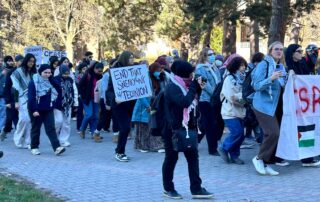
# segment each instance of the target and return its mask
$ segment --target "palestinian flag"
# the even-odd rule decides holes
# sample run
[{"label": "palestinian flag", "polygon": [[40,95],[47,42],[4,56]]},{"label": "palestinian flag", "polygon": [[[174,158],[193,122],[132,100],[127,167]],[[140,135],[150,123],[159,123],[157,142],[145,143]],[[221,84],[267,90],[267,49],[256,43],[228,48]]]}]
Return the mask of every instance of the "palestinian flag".
[{"label": "palestinian flag", "polygon": [[298,126],[298,135],[299,147],[311,147],[315,146],[315,124],[311,125],[303,126]]}]

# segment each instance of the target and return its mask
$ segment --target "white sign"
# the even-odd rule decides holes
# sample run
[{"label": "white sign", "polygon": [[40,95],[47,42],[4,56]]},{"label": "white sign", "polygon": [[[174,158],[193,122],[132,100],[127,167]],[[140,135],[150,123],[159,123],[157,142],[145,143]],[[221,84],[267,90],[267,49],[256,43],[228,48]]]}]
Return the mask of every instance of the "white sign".
[{"label": "white sign", "polygon": [[67,53],[63,51],[59,51],[53,50],[55,51],[49,50],[43,50],[43,55],[42,60],[43,64],[49,64],[49,58],[52,56],[57,56],[60,60],[63,57],[67,57]]},{"label": "white sign", "polygon": [[293,75],[290,73],[283,97],[283,115],[281,125],[280,134],[276,156],[289,160],[299,160],[320,155],[320,119],[319,121],[320,113],[320,76],[314,75]]},{"label": "white sign", "polygon": [[124,102],[124,101],[135,100],[140,98],[152,96],[152,92],[150,83],[150,79],[148,69],[146,65],[137,65],[133,66],[118,68],[111,68],[110,71],[114,89],[117,101]]},{"label": "white sign", "polygon": [[25,55],[29,53],[30,53],[34,55],[36,59],[36,67],[39,68],[42,63],[42,46],[28,46],[30,47],[26,47],[24,50],[24,55]]}]

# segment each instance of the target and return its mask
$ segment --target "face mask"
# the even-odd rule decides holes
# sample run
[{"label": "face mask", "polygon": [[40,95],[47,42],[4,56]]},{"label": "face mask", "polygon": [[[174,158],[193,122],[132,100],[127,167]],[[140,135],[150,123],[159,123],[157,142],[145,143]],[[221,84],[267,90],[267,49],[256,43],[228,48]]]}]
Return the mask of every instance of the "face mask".
[{"label": "face mask", "polygon": [[208,55],[208,62],[211,64],[213,64],[215,60],[215,56],[214,55],[210,55],[209,57]]},{"label": "face mask", "polygon": [[223,65],[222,61],[218,60],[217,61],[216,59],[215,64],[217,67],[221,67]]},{"label": "face mask", "polygon": [[156,71],[152,74],[158,79],[159,79],[161,72],[157,71]]}]

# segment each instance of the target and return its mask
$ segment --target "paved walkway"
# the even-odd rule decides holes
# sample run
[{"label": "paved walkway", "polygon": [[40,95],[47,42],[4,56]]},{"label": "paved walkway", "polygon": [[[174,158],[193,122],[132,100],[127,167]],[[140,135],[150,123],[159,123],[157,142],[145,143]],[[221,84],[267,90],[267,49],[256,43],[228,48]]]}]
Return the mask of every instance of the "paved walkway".
[{"label": "paved walkway", "polygon": [[[43,153],[39,156],[32,156],[29,150],[14,148],[11,134],[8,140],[0,143],[0,149],[5,152],[5,156],[0,161],[0,170],[18,175],[34,183],[40,188],[51,190],[55,195],[68,201],[91,201],[95,202],[102,201],[157,201],[171,201],[162,197],[162,190],[161,170],[164,154],[156,153],[141,153],[133,150],[133,140],[128,141],[127,153],[133,160],[128,163],[117,162],[114,158],[114,152],[115,144],[111,142],[111,135],[105,133],[103,143],[95,143],[90,139],[81,140],[73,128],[71,140],[71,145],[63,156],[55,157],[45,135],[41,135],[40,151]],[[292,162],[291,166],[284,168],[278,168],[280,176],[259,176],[254,170],[251,160],[257,151],[257,148],[249,150],[242,150],[241,156],[245,161],[246,165],[227,165],[218,157],[208,156],[206,142],[204,141],[199,145],[201,175],[204,187],[215,194],[215,201],[295,201],[299,202],[310,201],[320,201],[320,168],[302,168],[300,162]],[[174,179],[176,188],[183,196],[185,201],[191,201],[191,195],[189,191],[189,181],[186,161],[182,154],[177,164]]]}]

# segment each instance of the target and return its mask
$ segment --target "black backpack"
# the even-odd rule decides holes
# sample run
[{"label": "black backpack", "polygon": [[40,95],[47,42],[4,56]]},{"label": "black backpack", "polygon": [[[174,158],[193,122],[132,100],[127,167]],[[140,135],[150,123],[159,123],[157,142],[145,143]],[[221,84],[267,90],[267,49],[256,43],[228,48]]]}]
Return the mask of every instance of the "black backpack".
[{"label": "black backpack", "polygon": [[224,81],[227,76],[232,75],[234,77],[236,77],[232,74],[228,74],[216,87],[210,99],[210,103],[212,107],[218,110],[221,109],[222,105],[222,103],[225,99],[224,97],[221,101],[220,96],[222,90],[223,84]]},{"label": "black backpack", "polygon": [[[255,91],[252,85],[251,86],[252,80],[251,74],[255,68],[252,68],[246,75],[245,79],[242,86],[242,97],[246,104],[252,104],[252,98],[249,98],[249,96],[255,92]],[[265,61],[267,64],[267,69],[265,79],[268,77],[269,66],[269,62],[266,60],[262,60]]]}]

